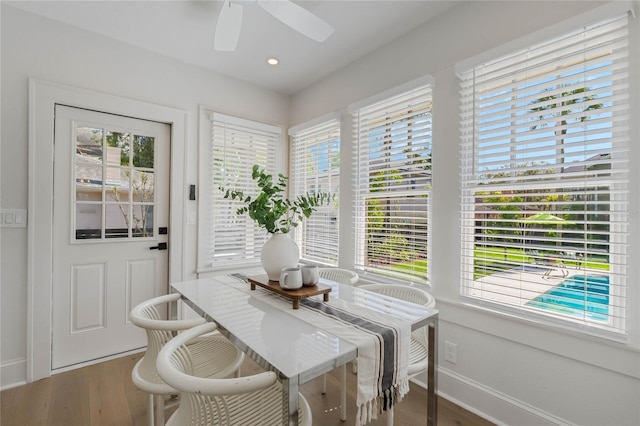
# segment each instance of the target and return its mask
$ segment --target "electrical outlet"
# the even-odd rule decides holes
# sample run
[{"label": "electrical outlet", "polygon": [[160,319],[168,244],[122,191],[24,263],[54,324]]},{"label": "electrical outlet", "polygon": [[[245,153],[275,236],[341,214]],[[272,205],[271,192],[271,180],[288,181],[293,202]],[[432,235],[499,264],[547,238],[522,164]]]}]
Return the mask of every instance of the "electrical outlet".
[{"label": "electrical outlet", "polygon": [[447,341],[445,341],[444,352],[444,356],[445,360],[455,364],[457,363],[457,344]]}]

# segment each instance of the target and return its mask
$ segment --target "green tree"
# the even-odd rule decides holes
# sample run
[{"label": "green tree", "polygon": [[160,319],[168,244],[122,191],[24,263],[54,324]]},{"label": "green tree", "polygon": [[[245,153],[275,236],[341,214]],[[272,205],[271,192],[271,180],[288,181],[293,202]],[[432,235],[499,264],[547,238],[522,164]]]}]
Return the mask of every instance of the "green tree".
[{"label": "green tree", "polygon": [[[595,96],[588,94],[590,89],[586,87],[578,87],[556,94],[550,94],[546,96],[542,96],[532,101],[533,106],[530,111],[538,114],[538,121],[544,121],[551,119],[556,119],[554,126],[555,130],[557,150],[557,157],[560,164],[564,163],[564,142],[567,131],[567,124],[571,121],[585,122],[588,118],[587,112],[597,110],[602,108],[603,104],[596,101]],[[531,126],[532,131],[533,130],[547,125],[543,123]],[[548,88],[545,92],[556,90],[555,88]],[[570,88],[574,85],[566,85]]]},{"label": "green tree", "polygon": [[[568,129],[570,123],[580,122],[581,123],[586,122],[589,118],[589,112],[598,110],[604,107],[591,92],[591,89],[587,87],[580,87],[574,88],[575,85],[569,83],[564,86],[569,90],[564,90],[558,94],[550,94],[546,96],[542,96],[531,102],[533,106],[529,111],[538,114],[537,118],[540,122],[555,118],[556,119],[554,124],[556,139],[556,149],[559,166],[557,166],[558,172],[562,172],[562,166],[564,162],[565,150],[565,140]],[[551,199],[551,194],[547,199],[546,206],[550,206],[549,201],[557,202],[562,200],[556,199]],[[546,123],[531,126],[532,130],[545,126]],[[564,195],[562,201],[567,201],[571,198]],[[545,91],[548,92],[555,88],[550,88]],[[609,225],[604,225],[607,229]]]},{"label": "green tree", "polygon": [[123,199],[128,199],[128,194],[122,197],[118,186],[111,186],[111,198],[118,202],[118,206],[124,218],[127,228],[131,227],[133,235],[145,237],[152,235],[153,230],[146,227],[153,205],[155,188],[153,170],[147,171],[139,169],[154,169],[154,138],[150,136],[131,135],[131,133],[127,133],[108,131],[106,135],[107,146],[120,149],[120,166],[125,168],[124,174],[129,180],[127,187],[131,186],[131,195],[135,204],[132,209],[132,217],[130,221],[128,212],[122,203]]}]

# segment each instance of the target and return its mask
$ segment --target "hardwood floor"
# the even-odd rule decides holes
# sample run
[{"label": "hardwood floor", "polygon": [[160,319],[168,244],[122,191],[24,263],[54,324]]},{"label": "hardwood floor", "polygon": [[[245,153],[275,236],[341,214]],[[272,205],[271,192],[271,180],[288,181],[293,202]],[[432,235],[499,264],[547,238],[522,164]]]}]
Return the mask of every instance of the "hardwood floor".
[{"label": "hardwood floor", "polygon": [[[146,394],[136,389],[130,378],[131,370],[142,354],[137,354],[59,374],[16,388],[0,392],[0,426],[34,426],[38,425],[65,426],[95,426],[99,425],[128,426],[146,425]],[[312,406],[314,426],[337,426],[352,425],[355,402],[355,375],[348,372],[348,382],[348,418],[346,422],[339,421],[339,379],[329,374],[326,396],[321,394],[321,377],[304,385],[300,389]],[[395,409],[395,426],[410,426],[426,424],[426,391],[415,385],[411,385],[411,391]],[[491,423],[441,398],[438,407],[439,426],[485,426]],[[243,375],[252,374],[260,369],[249,359],[242,368]],[[381,414],[376,421],[369,423],[373,426],[386,425],[386,414]]]}]

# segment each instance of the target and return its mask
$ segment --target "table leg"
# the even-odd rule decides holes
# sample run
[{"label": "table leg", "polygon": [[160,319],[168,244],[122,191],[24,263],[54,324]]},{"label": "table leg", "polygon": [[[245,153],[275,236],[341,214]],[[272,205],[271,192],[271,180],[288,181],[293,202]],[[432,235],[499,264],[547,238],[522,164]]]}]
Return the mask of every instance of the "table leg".
[{"label": "table leg", "polygon": [[156,408],[155,406],[156,411],[155,420],[156,424],[161,425],[165,424],[164,418],[165,420],[165,412],[164,414],[165,408],[164,395],[155,395],[155,402]]},{"label": "table leg", "polygon": [[340,367],[341,385],[341,406],[340,417],[341,421],[346,421],[347,415],[347,406],[346,408],[347,398],[347,376],[346,371],[348,365],[344,364]]},{"label": "table leg", "polygon": [[438,318],[432,318],[428,325],[428,347],[429,351],[428,362],[428,374],[427,383],[428,387],[427,392],[428,396],[427,407],[427,426],[437,426],[437,365],[438,347],[437,349],[438,335],[437,329],[438,325]]},{"label": "table leg", "polygon": [[298,426],[298,383],[297,378],[289,379],[281,379],[283,390],[283,404],[289,408],[284,411],[285,417],[283,420],[283,425],[294,426]]}]

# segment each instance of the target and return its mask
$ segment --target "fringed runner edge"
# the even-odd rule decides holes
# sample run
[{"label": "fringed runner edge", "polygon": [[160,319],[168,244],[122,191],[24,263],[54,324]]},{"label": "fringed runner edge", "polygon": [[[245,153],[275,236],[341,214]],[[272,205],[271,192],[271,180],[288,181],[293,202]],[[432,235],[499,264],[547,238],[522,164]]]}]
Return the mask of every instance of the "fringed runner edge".
[{"label": "fringed runner edge", "polygon": [[407,376],[398,379],[398,365],[396,360],[395,343],[399,336],[400,330],[395,327],[377,322],[371,319],[359,317],[341,308],[317,301],[309,299],[300,302],[305,307],[331,317],[348,325],[357,327],[364,332],[376,335],[383,341],[380,359],[378,387],[379,392],[378,396],[366,401],[359,401],[357,405],[356,420],[356,426],[361,426],[377,418],[377,414],[390,408],[402,399],[409,389]]}]

